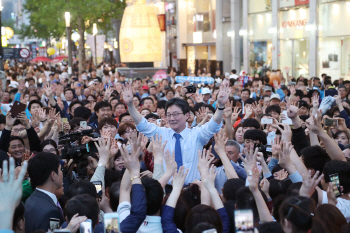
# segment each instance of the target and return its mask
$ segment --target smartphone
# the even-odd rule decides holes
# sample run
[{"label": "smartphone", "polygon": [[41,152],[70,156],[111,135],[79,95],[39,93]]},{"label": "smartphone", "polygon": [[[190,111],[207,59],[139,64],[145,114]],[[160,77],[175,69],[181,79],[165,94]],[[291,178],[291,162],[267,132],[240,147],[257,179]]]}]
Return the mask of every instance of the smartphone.
[{"label": "smartphone", "polygon": [[71,233],[71,231],[66,229],[57,229],[52,232],[56,233]]},{"label": "smartphone", "polygon": [[292,121],[289,117],[288,119],[287,111],[283,111],[282,113],[286,116],[286,119],[281,121],[283,122],[282,123],[288,124],[289,125],[293,125]]},{"label": "smartphone", "polygon": [[253,211],[250,209],[243,209],[241,210],[234,210],[234,214],[236,231],[238,233],[244,232],[247,233],[253,233],[254,231]]},{"label": "smartphone", "polygon": [[84,128],[82,129],[87,129],[87,122],[85,121],[80,121],[80,127]]},{"label": "smartphone", "polygon": [[338,127],[338,121],[337,119],[325,118],[324,121],[324,125],[330,127],[336,127],[334,128]]},{"label": "smartphone", "polygon": [[68,119],[66,118],[62,118],[62,124],[68,123]]},{"label": "smartphone", "polygon": [[60,227],[60,220],[56,218],[50,218],[50,230],[52,233],[55,229],[59,229]]},{"label": "smartphone", "polygon": [[339,177],[337,173],[335,173],[330,175],[329,174],[330,180],[332,183],[333,187],[333,191],[336,197],[340,197],[341,196],[341,192],[340,187]]},{"label": "smartphone", "polygon": [[261,124],[272,124],[273,123],[273,119],[269,118],[262,118],[261,120]]},{"label": "smartphone", "polygon": [[157,125],[160,125],[161,121],[161,119],[157,119],[156,121]]},{"label": "smartphone", "polygon": [[15,101],[12,106],[9,112],[11,113],[11,117],[13,118],[17,117],[19,113],[24,112],[27,106],[27,105],[22,103],[18,101]]},{"label": "smartphone", "polygon": [[80,233],[93,233],[92,228],[92,223],[91,219],[88,219],[84,222],[80,223]]},{"label": "smartphone", "polygon": [[96,190],[96,194],[97,193],[99,197],[102,197],[102,182],[100,181],[93,181],[95,182],[91,182],[95,185]]},{"label": "smartphone", "polygon": [[105,213],[104,216],[104,225],[105,233],[118,233],[120,232],[119,229],[120,228],[119,223],[119,215],[116,213]]}]

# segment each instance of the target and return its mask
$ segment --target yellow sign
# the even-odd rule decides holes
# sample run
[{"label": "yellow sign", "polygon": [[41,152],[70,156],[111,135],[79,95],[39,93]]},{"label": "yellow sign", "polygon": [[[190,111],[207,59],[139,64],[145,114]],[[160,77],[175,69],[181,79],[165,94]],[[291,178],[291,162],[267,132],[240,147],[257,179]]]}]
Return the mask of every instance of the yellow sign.
[{"label": "yellow sign", "polygon": [[5,36],[1,36],[2,43],[2,47],[7,47],[7,37]]},{"label": "yellow sign", "polygon": [[7,38],[8,39],[12,38],[14,34],[14,31],[9,27],[5,27],[5,35]]},{"label": "yellow sign", "polygon": [[53,48],[49,48],[48,47],[47,52],[51,57],[51,55],[55,54],[55,49]]},{"label": "yellow sign", "polygon": [[61,49],[62,47],[62,42],[56,42],[55,44],[56,48]]}]

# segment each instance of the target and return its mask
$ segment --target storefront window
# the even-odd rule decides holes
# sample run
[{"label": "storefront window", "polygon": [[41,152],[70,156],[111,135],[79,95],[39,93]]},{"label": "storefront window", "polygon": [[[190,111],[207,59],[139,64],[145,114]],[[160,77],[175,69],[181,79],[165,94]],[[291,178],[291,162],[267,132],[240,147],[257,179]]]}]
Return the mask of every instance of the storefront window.
[{"label": "storefront window", "polygon": [[193,46],[187,46],[187,66],[189,71],[189,75],[190,74],[195,72],[195,47]]},{"label": "storefront window", "polygon": [[340,1],[329,3],[331,1],[321,0],[319,6],[319,37],[317,63],[317,74],[320,76],[323,72],[332,77],[333,80],[338,79],[341,77],[350,78],[350,28],[343,23],[350,21],[350,2],[340,2]]},{"label": "storefront window", "polygon": [[249,13],[255,13],[262,12],[271,11],[271,0],[250,0],[249,3]]},{"label": "storefront window", "polygon": [[272,54],[272,33],[271,29],[272,21],[272,17],[271,12],[265,12],[267,13],[251,14],[249,16],[249,27],[250,51],[249,58],[250,62],[250,66],[249,73],[253,74],[258,73],[261,75],[264,75],[267,69],[271,68]]},{"label": "storefront window", "polygon": [[200,43],[205,42],[211,42],[215,41],[214,35],[215,33],[215,0],[187,0],[188,5],[187,12],[188,19],[187,32],[187,41],[190,43],[198,43],[195,41],[200,41]]}]

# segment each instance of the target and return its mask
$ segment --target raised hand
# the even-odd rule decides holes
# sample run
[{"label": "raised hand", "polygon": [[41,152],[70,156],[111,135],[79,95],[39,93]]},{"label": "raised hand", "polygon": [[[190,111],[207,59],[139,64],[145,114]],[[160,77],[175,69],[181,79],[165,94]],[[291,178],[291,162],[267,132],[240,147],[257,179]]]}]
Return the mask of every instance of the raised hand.
[{"label": "raised hand", "polygon": [[166,140],[164,144],[162,144],[162,135],[159,136],[159,138],[157,133],[155,136],[151,138],[152,142],[152,151],[154,158],[154,163],[163,164],[163,162],[164,150],[167,143],[167,141]]},{"label": "raised hand", "polygon": [[255,163],[253,166],[252,164],[251,170],[251,174],[249,174],[247,178],[249,182],[249,188],[251,192],[255,192],[258,191],[259,183],[259,171]]},{"label": "raised hand", "polygon": [[132,89],[129,83],[126,83],[124,87],[122,89],[122,94],[124,102],[129,106],[133,106],[133,94]]},{"label": "raised hand", "polygon": [[[289,125],[284,123],[279,123],[281,124],[274,126],[279,129],[282,135],[281,140],[281,141],[286,142],[291,142],[292,134],[292,133],[291,129]],[[283,129],[280,127],[281,125],[283,128]]]},{"label": "raised hand", "polygon": [[99,162],[102,163],[103,166],[106,166],[111,155],[110,146],[110,140],[106,140],[103,138],[99,138],[98,141],[98,145],[95,141],[94,143],[98,151],[99,155]]},{"label": "raised hand", "polygon": [[228,140],[228,137],[227,139],[226,135],[223,130],[221,130],[216,134],[214,136],[215,144],[214,149],[218,154],[220,157],[220,154],[224,154],[226,155],[225,149],[225,145]]},{"label": "raised hand", "polygon": [[245,109],[243,110],[245,110],[245,114],[244,118],[246,119],[250,117],[253,113],[253,110],[251,106],[250,105],[246,105]]},{"label": "raised hand", "polygon": [[56,109],[52,108],[49,110],[48,121],[48,122],[51,126],[53,124],[59,115],[59,113],[56,114]]},{"label": "raised hand", "polygon": [[124,166],[129,170],[131,177],[135,177],[140,175],[140,169],[139,156],[141,151],[140,147],[135,151],[133,151],[130,155],[128,152],[126,145],[122,145],[121,150],[120,149],[123,158],[124,160]]},{"label": "raised hand", "polygon": [[17,117],[13,118],[12,119],[11,113],[8,113],[6,116],[6,124],[5,128],[10,131],[11,131],[12,128],[14,124],[17,119]]},{"label": "raised hand", "polygon": [[25,127],[27,129],[29,129],[31,127],[29,123],[29,121],[25,113],[26,112],[22,112],[20,113],[19,113],[17,117],[18,117],[18,118]]},{"label": "raised hand", "polygon": [[[319,105],[319,96],[318,95],[314,95],[313,97],[312,95],[312,104],[314,109],[318,109]],[[336,96],[333,97],[336,98]]]},{"label": "raised hand", "polygon": [[164,160],[166,164],[166,172],[169,172],[170,174],[174,174],[174,173],[177,169],[177,164],[175,160],[175,153],[173,150],[172,155],[171,157],[169,150],[166,150],[164,156]]},{"label": "raised hand", "polygon": [[280,166],[284,168],[288,171],[290,175],[294,173],[297,170],[291,161],[290,155],[293,149],[293,145],[289,142],[283,142],[283,151],[280,149],[278,150],[279,154],[279,162]]},{"label": "raised hand", "polygon": [[334,96],[334,99],[337,105],[340,105],[341,103],[341,97],[339,93],[339,92],[338,90],[338,94]]},{"label": "raised hand", "polygon": [[0,178],[0,223],[1,229],[12,229],[12,224],[13,220],[14,212],[21,199],[22,195],[22,182],[26,172],[27,168],[27,164],[26,160],[22,165],[22,168],[19,174],[17,179],[15,179],[15,166],[14,159],[10,157],[9,162],[9,167],[7,159],[3,163],[3,169],[2,178],[0,174]]},{"label": "raised hand", "polygon": [[217,99],[218,107],[224,107],[226,103],[228,100],[230,92],[230,90],[229,86],[227,82],[223,82],[220,86],[220,90],[218,94]]},{"label": "raised hand", "polygon": [[231,118],[233,105],[233,103],[231,100],[230,102],[228,101],[225,106],[225,108],[223,112],[224,114],[224,118],[227,119]]},{"label": "raised hand", "polygon": [[205,179],[203,181],[204,185],[208,191],[215,189],[215,178],[217,174],[216,169],[215,171],[215,166],[213,165],[212,164],[209,170],[207,170],[207,174]]},{"label": "raised hand", "polygon": [[323,174],[319,176],[319,171],[316,171],[316,172],[312,178],[311,174],[311,170],[309,170],[308,173],[308,175],[303,176],[303,180],[301,188],[299,192],[301,197],[302,196],[311,197],[313,193],[314,193],[317,186],[320,182],[323,177]]},{"label": "raised hand", "polygon": [[298,107],[293,104],[292,104],[290,100],[288,100],[287,103],[287,116],[292,119],[296,118],[297,116],[298,118]]},{"label": "raised hand", "polygon": [[198,112],[196,112],[197,119],[197,123],[199,123],[203,121],[207,115],[208,113],[208,108],[202,107],[199,109],[198,108]]},{"label": "raised hand", "polygon": [[47,97],[51,97],[53,94],[52,87],[51,89],[51,84],[46,84],[43,89],[44,89],[44,92]]},{"label": "raised hand", "polygon": [[254,164],[256,164],[257,158],[258,148],[255,148],[255,151],[254,149],[254,145],[250,145],[249,151],[247,148],[244,148],[244,152],[246,156],[246,158],[244,158],[240,153],[240,157],[244,164],[244,167],[248,175],[252,173],[251,169]]},{"label": "raised hand", "polygon": [[262,106],[256,102],[252,104],[252,109],[255,115],[255,116],[259,116],[263,114],[262,110]]},{"label": "raised hand", "polygon": [[234,111],[233,111],[231,119],[233,123],[234,122],[238,119],[240,112],[241,114],[242,109],[238,107],[234,107]]},{"label": "raised hand", "polygon": [[261,189],[265,194],[267,198],[270,198],[269,191],[270,184],[268,180],[265,178],[263,178],[260,183],[260,187]]},{"label": "raised hand", "polygon": [[211,147],[211,145],[209,149],[210,150],[203,149],[202,153],[200,150],[198,151],[199,161],[197,167],[197,168],[201,174],[202,177],[205,177],[209,168],[209,167],[211,163],[215,158],[216,157],[210,157]]},{"label": "raised hand", "polygon": [[175,171],[172,182],[173,190],[180,192],[181,192],[182,189],[184,185],[185,179],[188,173],[189,169],[185,169],[187,170],[184,172],[185,168],[184,166],[181,166],[178,171]]},{"label": "raised hand", "polygon": [[321,123],[322,121],[322,110],[318,110],[320,111],[317,111],[317,115],[316,117],[313,115],[305,122],[307,127],[310,130],[314,133],[317,134],[321,133],[322,130],[323,132],[323,128]]},{"label": "raised hand", "polygon": [[69,223],[65,229],[71,231],[69,232],[74,233],[78,231],[80,227],[80,223],[81,223],[87,220],[87,217],[85,216],[79,216],[78,212],[77,214],[74,215],[71,219]]},{"label": "raised hand", "polygon": [[108,100],[113,92],[113,89],[111,87],[107,87],[106,91],[105,92],[104,99],[107,100]]}]

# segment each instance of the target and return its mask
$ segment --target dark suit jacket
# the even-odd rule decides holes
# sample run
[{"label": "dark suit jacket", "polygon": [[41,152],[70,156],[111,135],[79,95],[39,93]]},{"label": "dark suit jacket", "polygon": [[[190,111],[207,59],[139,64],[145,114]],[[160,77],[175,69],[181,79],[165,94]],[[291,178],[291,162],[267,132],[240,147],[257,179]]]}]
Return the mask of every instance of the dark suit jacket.
[{"label": "dark suit jacket", "polygon": [[26,220],[25,223],[25,232],[28,233],[34,232],[36,230],[41,229],[47,232],[50,227],[50,218],[55,218],[60,219],[60,224],[64,223],[64,220],[57,206],[49,196],[41,191],[35,190],[27,200],[25,204],[25,212],[24,216]]}]

